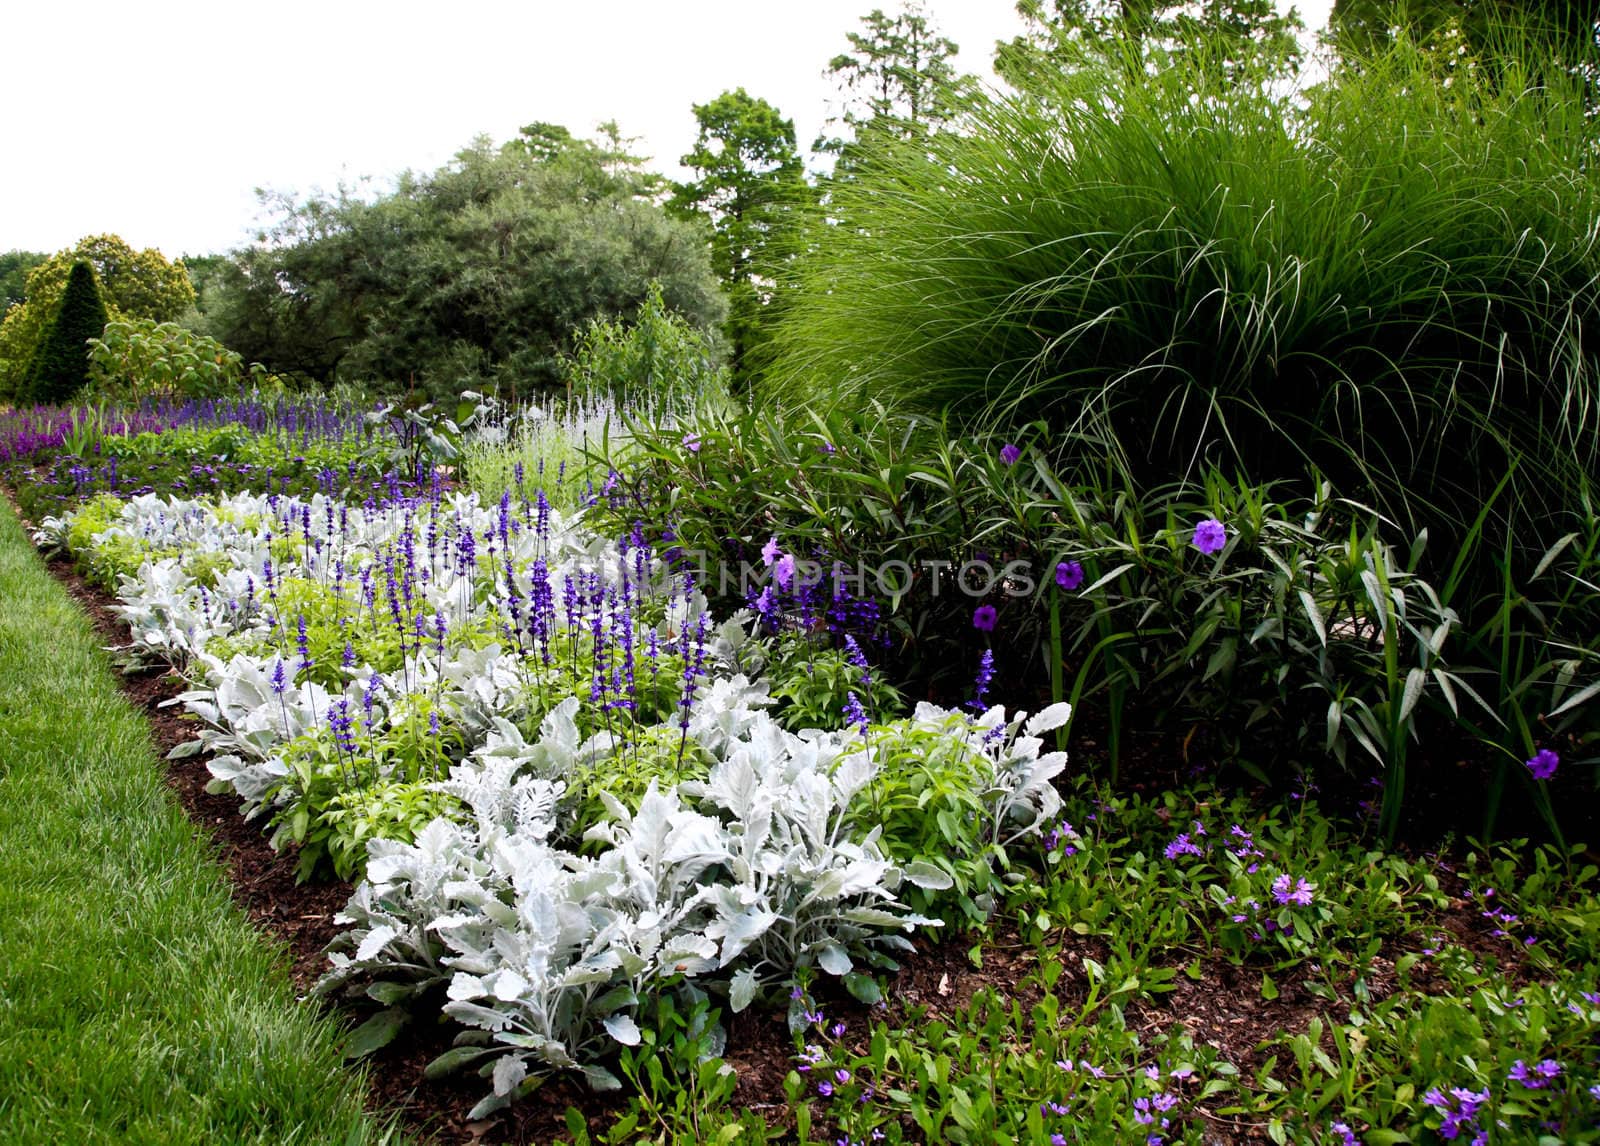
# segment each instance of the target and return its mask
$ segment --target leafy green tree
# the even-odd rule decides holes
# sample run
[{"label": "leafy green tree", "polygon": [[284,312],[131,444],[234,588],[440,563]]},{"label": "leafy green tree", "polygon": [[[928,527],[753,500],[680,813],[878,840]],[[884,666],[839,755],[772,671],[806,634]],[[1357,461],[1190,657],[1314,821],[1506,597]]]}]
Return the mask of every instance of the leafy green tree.
[{"label": "leafy green tree", "polygon": [[1075,67],[1084,55],[1105,55],[1124,61],[1128,68],[1144,70],[1156,59],[1194,52],[1203,43],[1207,61],[1230,74],[1291,71],[1297,66],[1300,53],[1297,34],[1304,26],[1294,8],[1280,13],[1274,0],[1202,0],[1198,3],[1161,3],[1154,0],[1019,0],[1015,8],[1027,27],[1023,35],[997,46],[995,65],[1000,75],[1021,89],[1048,86],[1050,74]]},{"label": "leafy green tree", "polygon": [[89,340],[99,338],[108,321],[108,313],[99,291],[94,270],[87,262],[77,262],[71,269],[47,333],[36,349],[28,374],[28,398],[40,404],[66,404],[87,384],[89,371]]},{"label": "leafy green tree", "polygon": [[1600,0],[1344,0],[1335,0],[1330,14],[1329,39],[1342,56],[1353,57],[1381,49],[1392,40],[1394,28],[1405,27],[1420,41],[1440,35],[1453,26],[1460,29],[1474,50],[1493,43],[1507,27],[1535,36],[1578,61],[1593,59],[1600,19]]},{"label": "leafy green tree", "polygon": [[676,185],[669,207],[680,216],[704,216],[712,223],[712,264],[729,294],[728,331],[734,377],[742,383],[757,369],[786,262],[796,251],[808,206],[815,204],[815,195],[805,178],[793,124],[772,105],[740,88],[692,108],[700,129],[693,149],[679,160],[699,176],[695,181]]},{"label": "leafy green tree", "polygon": [[49,257],[43,253],[14,250],[0,254],[0,314],[4,314],[10,307],[24,303],[26,296],[25,284],[27,273]]},{"label": "leafy green tree", "polygon": [[232,267],[208,282],[206,331],[245,356],[277,373],[443,395],[467,388],[518,391],[560,383],[560,358],[590,319],[634,313],[658,280],[667,306],[702,330],[716,331],[726,314],[701,227],[670,217],[652,198],[658,183],[609,125],[598,142],[574,140],[564,129],[536,123],[505,147],[480,138],[435,173],[405,173],[389,194],[364,197],[347,190],[298,202],[267,197],[278,219],[259,243],[235,254]]},{"label": "leafy green tree", "polygon": [[178,320],[195,301],[193,286],[181,261],[170,262],[155,249],[136,251],[116,235],[107,234],[87,237],[40,263],[26,274],[26,302],[7,311],[0,325],[0,398],[23,394],[30,366],[61,300],[63,292],[75,265],[85,261],[94,271],[104,306],[111,318],[149,318],[159,322]]},{"label": "leafy green tree", "polygon": [[959,49],[956,43],[941,34],[918,0],[910,0],[892,17],[879,8],[860,19],[863,31],[846,33],[852,50],[833,57],[823,74],[837,83],[844,101],[839,114],[830,119],[812,149],[836,156],[836,169],[846,173],[858,165],[877,141],[916,141],[954,118],[973,86],[972,78],[959,76],[951,62]]}]

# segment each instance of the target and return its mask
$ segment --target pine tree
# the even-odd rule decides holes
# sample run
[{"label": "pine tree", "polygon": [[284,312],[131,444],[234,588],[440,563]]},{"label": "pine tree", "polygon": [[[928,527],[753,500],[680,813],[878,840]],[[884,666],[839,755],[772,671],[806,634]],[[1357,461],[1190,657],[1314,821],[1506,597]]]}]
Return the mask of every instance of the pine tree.
[{"label": "pine tree", "polygon": [[77,262],[72,268],[56,314],[29,367],[27,397],[39,404],[66,404],[87,384],[89,367],[87,341],[102,336],[108,317],[93,270],[87,262]]}]

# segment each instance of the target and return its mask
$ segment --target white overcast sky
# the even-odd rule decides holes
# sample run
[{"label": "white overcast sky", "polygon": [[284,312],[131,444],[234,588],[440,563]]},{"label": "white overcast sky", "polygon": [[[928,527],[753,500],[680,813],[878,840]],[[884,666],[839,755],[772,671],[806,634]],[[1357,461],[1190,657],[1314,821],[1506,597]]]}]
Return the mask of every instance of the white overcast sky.
[{"label": "white overcast sky", "polygon": [[[872,7],[895,11],[899,0],[551,0],[438,2],[325,0],[93,2],[17,4],[6,16],[8,109],[0,121],[0,249],[56,251],[91,233],[115,232],[136,247],[155,246],[169,256],[223,251],[246,242],[258,214],[255,187],[302,193],[370,175],[383,188],[402,170],[432,170],[481,132],[501,142],[531,120],[555,121],[588,136],[599,122],[614,118],[658,170],[674,176],[696,133],[691,106],[740,85],[794,119],[802,149],[815,138],[833,92],[821,71]],[[935,24],[962,47],[957,67],[989,79],[993,43],[1018,31],[1013,0],[925,0]],[[1324,25],[1330,0],[1299,0],[1301,16],[1312,29]]]}]

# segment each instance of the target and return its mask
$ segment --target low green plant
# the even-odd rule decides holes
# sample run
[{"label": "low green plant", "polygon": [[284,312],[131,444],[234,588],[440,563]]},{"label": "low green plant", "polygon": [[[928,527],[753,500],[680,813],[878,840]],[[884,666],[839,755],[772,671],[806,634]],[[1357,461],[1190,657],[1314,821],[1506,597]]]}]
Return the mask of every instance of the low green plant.
[{"label": "low green plant", "polygon": [[770,693],[779,702],[772,712],[778,721],[792,730],[815,728],[827,730],[843,727],[849,720],[850,697],[854,695],[860,712],[873,721],[887,720],[904,711],[904,700],[899,691],[880,674],[860,666],[847,650],[822,644],[813,634],[788,633],[768,641],[768,658],[763,669],[771,682]]},{"label": "low green plant", "polygon": [[243,358],[217,341],[171,322],[159,322],[145,317],[107,322],[101,335],[89,343],[89,388],[97,397],[125,402],[147,397],[214,397],[230,395],[239,389],[244,378]]}]

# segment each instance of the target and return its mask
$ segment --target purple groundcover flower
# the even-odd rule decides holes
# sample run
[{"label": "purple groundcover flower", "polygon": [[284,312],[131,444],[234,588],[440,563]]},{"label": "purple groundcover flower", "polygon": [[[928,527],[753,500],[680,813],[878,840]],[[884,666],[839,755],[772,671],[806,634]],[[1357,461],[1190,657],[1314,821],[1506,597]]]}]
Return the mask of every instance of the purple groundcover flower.
[{"label": "purple groundcover flower", "polygon": [[1549,749],[1541,749],[1532,757],[1526,761],[1526,766],[1534,778],[1540,780],[1546,780],[1553,776],[1559,765],[1560,759],[1557,753]]},{"label": "purple groundcover flower", "polygon": [[776,562],[781,553],[777,537],[774,534],[762,548],[760,552],[765,566],[770,567]]},{"label": "purple groundcover flower", "polygon": [[1562,1065],[1555,1060],[1547,1059],[1531,1067],[1519,1059],[1514,1064],[1508,1075],[1508,1080],[1519,1082],[1526,1089],[1543,1089],[1562,1074]]},{"label": "purple groundcover flower", "polygon": [[1309,906],[1312,901],[1314,888],[1303,878],[1292,878],[1287,874],[1282,874],[1275,879],[1272,885],[1273,896],[1280,905]]},{"label": "purple groundcover flower", "polygon": [[997,612],[994,606],[987,604],[977,606],[973,615],[973,627],[982,632],[991,632],[995,629],[997,620]]},{"label": "purple groundcover flower", "polygon": [[1196,525],[1193,536],[1192,543],[1201,553],[1210,556],[1220,551],[1226,543],[1226,531],[1221,522],[1214,518],[1207,518]]},{"label": "purple groundcover flower", "polygon": [[1342,1122],[1333,1122],[1330,1127],[1330,1140],[1333,1135],[1338,1136],[1338,1146],[1359,1146],[1359,1141],[1348,1125]]},{"label": "purple groundcover flower", "polygon": [[1084,572],[1080,563],[1075,561],[1064,561],[1057,564],[1055,572],[1055,581],[1060,588],[1065,591],[1074,591],[1084,582]]},{"label": "purple groundcover flower", "polygon": [[1165,857],[1169,860],[1174,860],[1185,854],[1198,856],[1202,854],[1202,850],[1192,842],[1188,833],[1181,834],[1164,849]]},{"label": "purple groundcover flower", "polygon": [[1000,450],[999,455],[1003,463],[1008,466],[1014,465],[1021,457],[1021,449],[1014,444],[1010,443],[1006,443]]},{"label": "purple groundcover flower", "polygon": [[685,435],[683,439],[683,445],[690,453],[698,453],[702,445],[700,437],[696,433],[690,432]]},{"label": "purple groundcover flower", "polygon": [[1452,1088],[1448,1095],[1435,1086],[1424,1095],[1423,1101],[1441,1114],[1443,1118],[1439,1131],[1440,1137],[1450,1141],[1456,1139],[1465,1131],[1474,1134],[1473,1143],[1486,1140],[1477,1122],[1478,1113],[1489,1098],[1489,1091],[1476,1092],[1460,1087]]}]

